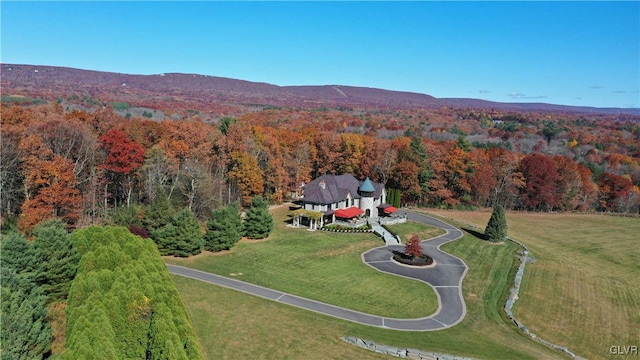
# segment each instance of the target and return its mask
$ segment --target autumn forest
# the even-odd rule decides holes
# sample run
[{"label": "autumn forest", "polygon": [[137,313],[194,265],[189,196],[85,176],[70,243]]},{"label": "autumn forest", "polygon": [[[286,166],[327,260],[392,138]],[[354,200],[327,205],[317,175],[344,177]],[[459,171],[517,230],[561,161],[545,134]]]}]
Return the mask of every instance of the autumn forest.
[{"label": "autumn forest", "polygon": [[300,109],[271,107],[203,122],[196,111],[186,112],[183,119],[158,121],[142,117],[121,116],[110,106],[70,110],[57,103],[26,104],[2,104],[2,222],[17,221],[18,229],[28,233],[41,221],[52,218],[62,219],[70,228],[103,222],[115,208],[151,204],[160,196],[169,198],[176,208],[187,207],[204,220],[213,210],[238,200],[245,207],[255,195],[264,195],[272,204],[286,201],[300,193],[301,185],[324,173],[351,173],[360,178],[369,177],[401,192],[402,203],[438,207],[482,207],[500,203],[511,209],[537,211],[581,211],[638,212],[640,193],[640,127],[632,115],[620,118],[610,115],[511,113],[458,109],[406,110]]}]

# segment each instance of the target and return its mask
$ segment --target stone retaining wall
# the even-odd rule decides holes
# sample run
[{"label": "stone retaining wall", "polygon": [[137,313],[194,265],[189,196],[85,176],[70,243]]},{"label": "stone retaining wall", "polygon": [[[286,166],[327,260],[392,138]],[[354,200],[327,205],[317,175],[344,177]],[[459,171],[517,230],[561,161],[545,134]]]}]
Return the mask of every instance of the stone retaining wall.
[{"label": "stone retaining wall", "polygon": [[567,348],[567,347],[555,344],[538,337],[537,335],[529,331],[529,329],[517,319],[515,317],[512,310],[514,304],[519,297],[519,292],[524,272],[525,265],[530,258],[528,248],[523,244],[512,238],[508,238],[508,240],[518,245],[522,248],[522,252],[520,254],[520,263],[514,279],[514,284],[510,290],[510,294],[505,304],[504,308],[505,312],[511,321],[522,331],[533,339],[554,349],[564,352],[573,358],[577,356]]},{"label": "stone retaining wall", "polygon": [[471,358],[459,357],[451,355],[405,348],[398,348],[390,346],[377,344],[371,341],[361,339],[353,337],[343,337],[342,339],[346,342],[374,352],[380,353],[396,357],[417,360],[475,360]]},{"label": "stone retaining wall", "polygon": [[382,217],[378,219],[380,224],[383,225],[393,225],[397,224],[406,223],[407,221],[407,217],[405,216],[401,216],[403,217]]}]

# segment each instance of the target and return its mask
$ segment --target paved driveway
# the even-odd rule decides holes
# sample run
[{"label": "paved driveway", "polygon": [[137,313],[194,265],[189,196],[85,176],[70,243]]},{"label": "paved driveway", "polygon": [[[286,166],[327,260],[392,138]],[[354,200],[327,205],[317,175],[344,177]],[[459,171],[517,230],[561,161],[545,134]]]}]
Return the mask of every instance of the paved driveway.
[{"label": "paved driveway", "polygon": [[391,260],[394,250],[401,251],[405,248],[401,245],[379,247],[368,251],[362,254],[362,260],[368,265],[380,271],[399,276],[415,279],[433,287],[437,295],[439,305],[436,313],[428,317],[413,319],[398,319],[382,317],[352,310],[281,292],[238,280],[179,266],[166,264],[170,273],[214,284],[319,313],[362,324],[398,330],[411,331],[430,331],[444,329],[455,325],[463,319],[466,313],[466,309],[461,291],[462,281],[467,270],[466,264],[461,260],[440,250],[439,245],[462,237],[462,232],[455,227],[430,217],[411,212],[406,212],[410,220],[441,228],[448,232],[444,235],[422,242],[423,249],[437,262],[435,267],[423,269],[401,266]]}]

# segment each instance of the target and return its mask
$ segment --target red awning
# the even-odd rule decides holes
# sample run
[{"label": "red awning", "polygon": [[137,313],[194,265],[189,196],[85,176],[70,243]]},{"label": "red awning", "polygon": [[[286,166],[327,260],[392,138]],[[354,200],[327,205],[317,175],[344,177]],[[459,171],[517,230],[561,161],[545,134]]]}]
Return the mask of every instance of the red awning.
[{"label": "red awning", "polygon": [[389,214],[390,214],[398,210],[396,207],[392,206],[389,206],[383,209],[384,213]]},{"label": "red awning", "polygon": [[351,207],[351,208],[335,210],[335,216],[340,218],[344,218],[348,219],[353,218],[364,213],[362,210],[356,207]]}]

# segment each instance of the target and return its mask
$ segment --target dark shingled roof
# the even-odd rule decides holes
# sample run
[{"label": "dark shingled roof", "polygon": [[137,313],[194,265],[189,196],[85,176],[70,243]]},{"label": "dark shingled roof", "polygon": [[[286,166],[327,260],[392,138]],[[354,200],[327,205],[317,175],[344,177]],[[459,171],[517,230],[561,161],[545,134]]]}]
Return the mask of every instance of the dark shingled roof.
[{"label": "dark shingled roof", "polygon": [[[361,198],[357,191],[362,184],[352,174],[337,175],[325,174],[305,185],[303,189],[303,196],[301,201],[306,203],[321,204],[327,204],[336,203],[345,200],[350,193],[353,198]],[[374,183],[369,180],[369,183],[373,185],[374,189],[374,198],[380,198],[384,184]]]}]

